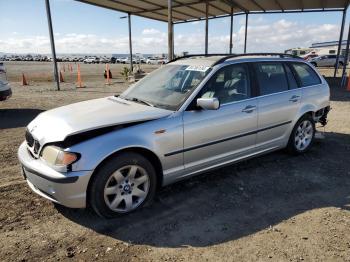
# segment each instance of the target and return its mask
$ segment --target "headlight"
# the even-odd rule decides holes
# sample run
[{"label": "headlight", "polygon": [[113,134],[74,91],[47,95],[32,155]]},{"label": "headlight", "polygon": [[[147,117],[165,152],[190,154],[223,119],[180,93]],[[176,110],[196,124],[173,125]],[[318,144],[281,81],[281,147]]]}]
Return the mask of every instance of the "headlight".
[{"label": "headlight", "polygon": [[41,157],[47,162],[52,165],[59,166],[67,166],[75,162],[78,158],[78,154],[70,152],[66,152],[61,149],[61,148],[54,146],[46,146],[43,150]]}]

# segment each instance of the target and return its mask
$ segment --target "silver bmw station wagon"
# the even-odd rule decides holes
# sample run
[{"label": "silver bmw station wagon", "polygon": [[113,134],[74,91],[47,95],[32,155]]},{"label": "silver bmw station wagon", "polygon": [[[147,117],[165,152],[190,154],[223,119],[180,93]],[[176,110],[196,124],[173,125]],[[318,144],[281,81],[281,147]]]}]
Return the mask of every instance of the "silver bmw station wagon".
[{"label": "silver bmw station wagon", "polygon": [[83,208],[90,205],[100,216],[108,217],[128,213],[140,208],[151,201],[158,188],[218,167],[284,148],[294,154],[304,153],[312,146],[316,130],[315,123],[326,125],[330,102],[329,86],[321,75],[308,63],[300,59],[283,54],[222,55],[190,56],[179,58],[153,72],[119,95],[72,104],[41,113],[28,125],[25,140],[21,145],[18,153],[28,185],[34,192],[56,203],[73,208]]}]

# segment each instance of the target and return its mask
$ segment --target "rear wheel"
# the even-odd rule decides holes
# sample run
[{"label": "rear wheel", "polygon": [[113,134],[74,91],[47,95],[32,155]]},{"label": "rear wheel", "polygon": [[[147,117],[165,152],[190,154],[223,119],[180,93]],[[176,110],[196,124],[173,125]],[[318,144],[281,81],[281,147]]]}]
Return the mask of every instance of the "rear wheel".
[{"label": "rear wheel", "polygon": [[312,116],[308,115],[304,115],[295,125],[291,134],[287,148],[290,153],[296,154],[300,154],[305,152],[310,149],[313,143],[315,132],[315,124],[313,119]]},{"label": "rear wheel", "polygon": [[98,173],[94,177],[91,184],[89,197],[91,206],[98,215],[105,217],[114,217],[122,214],[126,214],[134,211],[140,208],[153,199],[156,189],[156,174],[153,166],[147,159],[140,155],[135,153],[123,153],[112,159],[99,169]]}]

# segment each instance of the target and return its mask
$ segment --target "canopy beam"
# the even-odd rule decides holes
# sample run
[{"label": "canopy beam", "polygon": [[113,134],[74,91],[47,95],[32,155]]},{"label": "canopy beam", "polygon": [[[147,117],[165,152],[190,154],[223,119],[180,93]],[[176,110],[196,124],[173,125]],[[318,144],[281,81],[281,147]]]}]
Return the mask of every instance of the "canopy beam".
[{"label": "canopy beam", "polygon": [[[346,74],[347,62],[349,57],[349,53],[350,37],[350,23],[349,25],[348,36],[347,41],[345,54],[344,58],[344,62],[342,74],[341,86],[342,88],[345,87],[346,83]],[[348,81],[350,81],[349,79]]]},{"label": "canopy beam", "polygon": [[49,0],[45,0],[46,8],[46,12],[47,16],[49,33],[50,39],[51,49],[53,62],[54,68],[54,80],[56,81],[56,85],[58,92],[60,89],[60,84],[58,74],[58,68],[57,63],[55,46],[53,30],[52,23],[51,13]]},{"label": "canopy beam", "polygon": [[208,25],[208,21],[209,23],[208,19],[209,5],[207,1],[206,4],[206,13],[205,28],[205,54],[208,54],[208,29],[209,31]]},{"label": "canopy beam", "polygon": [[347,10],[346,8],[343,12],[342,16],[342,20],[340,33],[338,47],[337,53],[336,62],[334,73],[334,76],[335,78],[338,71],[339,63],[339,57],[341,53],[342,42],[343,38],[344,28],[346,18],[346,14]]},{"label": "canopy beam", "polygon": [[173,31],[172,6],[172,0],[168,0],[168,59],[169,61],[173,60],[174,50],[174,46]]},{"label": "canopy beam", "polygon": [[247,38],[248,22],[248,13],[246,13],[245,29],[245,33],[244,44],[244,54],[246,53],[247,49]]},{"label": "canopy beam", "polygon": [[229,53],[232,54],[233,44],[233,7],[231,7],[231,11],[230,24],[230,38],[229,49]]},{"label": "canopy beam", "polygon": [[131,15],[132,14],[128,13],[128,23],[129,39],[129,44],[130,60],[130,70],[132,74],[133,71],[133,60],[132,43],[132,38],[131,21]]}]

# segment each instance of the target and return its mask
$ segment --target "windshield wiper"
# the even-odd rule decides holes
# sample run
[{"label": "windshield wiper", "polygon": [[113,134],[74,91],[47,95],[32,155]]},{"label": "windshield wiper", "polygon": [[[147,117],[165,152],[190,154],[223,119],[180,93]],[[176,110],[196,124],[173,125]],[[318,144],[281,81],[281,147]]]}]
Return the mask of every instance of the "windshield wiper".
[{"label": "windshield wiper", "polygon": [[129,98],[123,97],[121,98],[126,100],[135,102],[144,104],[149,106],[153,107],[155,106],[147,101],[141,99],[135,98]]}]

